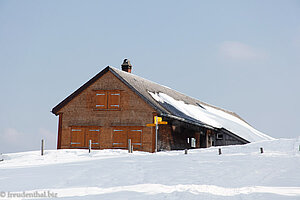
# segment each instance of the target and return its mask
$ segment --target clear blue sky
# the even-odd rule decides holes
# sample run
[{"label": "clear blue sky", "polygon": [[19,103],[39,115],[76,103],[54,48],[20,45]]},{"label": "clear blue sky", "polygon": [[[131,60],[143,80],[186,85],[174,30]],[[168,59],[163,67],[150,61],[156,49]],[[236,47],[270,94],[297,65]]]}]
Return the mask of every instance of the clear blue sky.
[{"label": "clear blue sky", "polygon": [[167,86],[211,104],[236,112],[257,129],[276,138],[291,138],[300,136],[300,79],[300,1],[72,1],[29,1],[0,0],[0,89],[1,93],[0,104],[0,152],[13,152],[39,149],[41,138],[45,138],[47,149],[56,149],[57,117],[50,113],[51,109],[85,82],[108,65],[119,68],[124,58],[129,58],[133,66],[133,73],[148,79]]}]

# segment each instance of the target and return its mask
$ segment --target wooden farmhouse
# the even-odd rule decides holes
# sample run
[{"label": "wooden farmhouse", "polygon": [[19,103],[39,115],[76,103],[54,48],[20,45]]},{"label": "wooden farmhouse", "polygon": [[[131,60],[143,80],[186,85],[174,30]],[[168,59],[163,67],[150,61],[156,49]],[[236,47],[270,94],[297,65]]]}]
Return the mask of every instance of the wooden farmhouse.
[{"label": "wooden farmhouse", "polygon": [[108,66],[92,78],[52,109],[52,113],[59,116],[57,149],[82,148],[88,148],[89,140],[92,140],[92,149],[123,149],[128,148],[128,139],[131,139],[134,150],[139,150],[149,152],[155,152],[156,138],[155,127],[149,127],[145,125],[153,123],[154,116],[159,116],[169,124],[158,126],[157,146],[158,150],[176,150],[190,148],[204,148],[212,146],[243,144],[259,140],[270,139],[270,137],[256,130],[248,124],[236,114],[210,105],[176,91],[169,88],[142,78],[131,73],[132,67],[129,60],[125,59],[122,65],[122,70]]}]

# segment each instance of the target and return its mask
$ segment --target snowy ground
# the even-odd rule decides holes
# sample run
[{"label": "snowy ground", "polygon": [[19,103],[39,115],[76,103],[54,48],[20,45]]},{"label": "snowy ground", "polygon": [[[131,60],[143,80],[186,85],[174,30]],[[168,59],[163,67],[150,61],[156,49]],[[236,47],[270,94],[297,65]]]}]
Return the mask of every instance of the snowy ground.
[{"label": "snowy ground", "polygon": [[[274,200],[279,199],[300,199],[300,138],[296,139],[283,139],[271,141],[254,143],[246,145],[222,147],[223,155],[218,155],[218,148],[190,150],[188,155],[184,155],[183,151],[161,152],[154,154],[139,152],[129,154],[123,150],[108,150],[94,151],[90,154],[85,150],[48,150],[43,158],[38,151],[8,154],[3,155],[4,161],[0,162],[0,199],[10,199],[14,195],[43,195],[47,197],[42,199],[56,199],[55,196],[64,199],[129,199],[133,200],[152,199],[231,199],[270,199]],[[264,153],[260,154],[260,147],[264,147]],[[35,199],[30,197],[26,199]]]}]

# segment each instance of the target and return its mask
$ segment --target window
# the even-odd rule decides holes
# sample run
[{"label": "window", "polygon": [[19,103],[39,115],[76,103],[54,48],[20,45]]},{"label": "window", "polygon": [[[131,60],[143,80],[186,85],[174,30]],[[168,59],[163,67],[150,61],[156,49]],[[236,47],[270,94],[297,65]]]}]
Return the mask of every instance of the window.
[{"label": "window", "polygon": [[107,93],[105,92],[96,92],[96,108],[99,109],[107,109]]},{"label": "window", "polygon": [[108,109],[119,109],[120,105],[120,92],[118,92],[110,91],[112,92],[108,92]]},{"label": "window", "polygon": [[196,148],[196,139],[195,138],[191,138],[191,146],[192,148]]},{"label": "window", "polygon": [[223,134],[221,133],[217,133],[217,138],[216,136],[217,140],[223,140]]},{"label": "window", "polygon": [[96,91],[96,100],[95,109],[100,110],[119,110],[120,108],[120,92],[118,91]]}]

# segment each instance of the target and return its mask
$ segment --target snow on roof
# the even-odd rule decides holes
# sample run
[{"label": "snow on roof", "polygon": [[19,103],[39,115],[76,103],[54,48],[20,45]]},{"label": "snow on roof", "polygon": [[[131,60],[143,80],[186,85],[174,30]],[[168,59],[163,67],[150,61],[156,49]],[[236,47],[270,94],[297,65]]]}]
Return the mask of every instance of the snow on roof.
[{"label": "snow on roof", "polygon": [[170,106],[180,112],[196,120],[214,127],[217,128],[223,128],[237,135],[250,142],[253,142],[265,140],[269,140],[273,139],[273,138],[255,129],[245,122],[238,118],[221,110],[212,107],[207,105],[200,104],[197,106],[190,104],[188,104],[183,101],[176,100],[168,95],[160,92],[159,93],[155,92],[149,92],[149,93],[156,101]]}]

